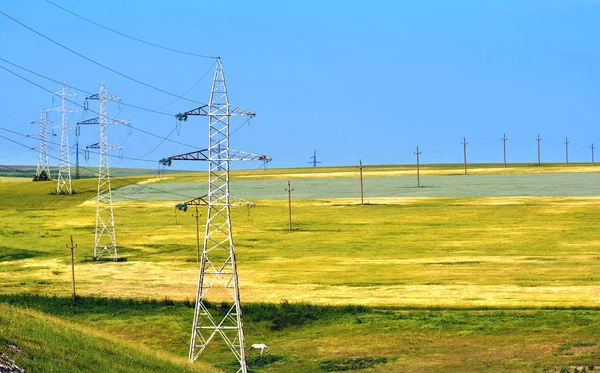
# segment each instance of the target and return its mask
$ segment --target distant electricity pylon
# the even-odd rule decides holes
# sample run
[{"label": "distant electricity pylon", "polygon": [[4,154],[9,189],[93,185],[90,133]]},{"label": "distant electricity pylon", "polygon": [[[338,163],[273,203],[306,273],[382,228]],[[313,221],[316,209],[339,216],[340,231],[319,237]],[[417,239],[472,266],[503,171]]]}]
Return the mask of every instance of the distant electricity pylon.
[{"label": "distant electricity pylon", "polygon": [[541,150],[540,143],[542,139],[541,139],[539,134],[538,133],[537,140],[537,152],[538,162],[538,166],[541,166]]},{"label": "distant electricity pylon", "polygon": [[99,149],[100,155],[99,161],[98,182],[98,188],[96,212],[96,221],[94,251],[94,260],[98,260],[105,252],[114,260],[118,259],[111,190],[110,180],[109,159],[108,152],[109,148],[120,148],[108,142],[108,124],[117,124],[130,125],[130,122],[114,118],[108,116],[108,101],[120,102],[121,98],[106,91],[104,79],[102,79],[99,93],[86,97],[86,108],[88,100],[98,100],[100,108],[98,117],[79,122],[78,125],[88,125],[99,124],[100,130],[100,142],[88,146],[91,148]]},{"label": "distant electricity pylon", "polygon": [[66,82],[64,82],[63,88],[58,92],[54,93],[54,95],[61,97],[61,107],[48,110],[49,111],[59,112],[62,114],[61,119],[61,125],[54,128],[61,128],[61,141],[60,148],[59,169],[57,179],[57,194],[72,194],[69,147],[68,134],[69,129],[68,124],[68,113],[74,112],[78,112],[81,110],[70,110],[68,106],[68,97],[76,95],[68,92]]},{"label": "distant electricity pylon", "polygon": [[[214,337],[218,335],[222,338],[240,364],[236,371],[247,373],[247,367],[237,271],[237,266],[231,227],[230,206],[230,162],[237,160],[244,161],[259,160],[267,162],[272,159],[264,155],[258,155],[230,149],[230,116],[236,116],[253,118],[255,113],[229,104],[221,58],[217,58],[216,67],[209,103],[176,116],[181,120],[187,120],[188,116],[208,116],[209,132],[209,148],[170,157],[162,161],[168,164],[173,160],[186,160],[209,161],[209,178],[208,195],[185,203],[188,204],[207,204],[208,210],[203,250],[200,267],[200,272],[189,355],[189,361],[196,361]],[[222,311],[209,309],[207,302],[208,294],[225,307]]]},{"label": "distant electricity pylon", "polygon": [[418,145],[416,148],[416,152],[413,153],[416,155],[417,177],[418,187],[419,189],[420,187],[420,166],[419,157],[422,152],[420,151]]},{"label": "distant electricity pylon", "polygon": [[308,163],[313,165],[313,167],[315,167],[322,162],[318,161],[317,162],[316,150],[314,150],[314,152],[313,156],[310,157],[310,159],[313,159]]},{"label": "distant electricity pylon", "polygon": [[569,153],[568,148],[569,140],[568,142],[568,137],[566,137],[565,142],[565,146],[566,146],[565,150],[566,158],[566,164],[569,164],[569,159],[568,157]]},{"label": "distant electricity pylon", "polygon": [[464,174],[467,175],[467,146],[468,142],[466,141],[466,137],[463,137],[463,143],[462,141],[463,146],[464,162]]},{"label": "distant electricity pylon", "polygon": [[47,135],[48,137],[47,129],[47,125],[53,122],[47,119],[47,112],[42,105],[39,120],[31,122],[32,124],[39,123],[39,134],[29,135],[39,137],[39,144],[38,148],[39,152],[35,180],[51,180],[48,154]]},{"label": "distant electricity pylon", "polygon": [[507,166],[506,155],[506,141],[509,139],[506,136],[505,132],[502,139],[501,137],[501,139],[503,142],[503,151],[504,156],[503,161],[504,159],[504,168],[508,167]]}]

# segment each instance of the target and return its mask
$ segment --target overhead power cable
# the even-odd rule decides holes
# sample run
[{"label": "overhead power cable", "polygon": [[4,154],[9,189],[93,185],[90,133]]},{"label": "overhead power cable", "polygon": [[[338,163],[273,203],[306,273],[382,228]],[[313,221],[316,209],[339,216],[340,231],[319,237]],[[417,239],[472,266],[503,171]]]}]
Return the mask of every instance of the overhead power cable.
[{"label": "overhead power cable", "polygon": [[[138,128],[134,126],[130,126],[131,128],[146,134],[174,143],[196,149],[199,147],[187,144],[161,136],[145,130]],[[51,94],[55,93],[54,92],[26,78],[3,66],[0,66],[0,69],[2,69],[39,88]],[[84,109],[98,115],[102,115],[100,113],[91,109],[85,107],[85,106],[78,103],[70,99],[66,99],[66,101],[74,105]]]},{"label": "overhead power cable", "polygon": [[[158,192],[172,195],[185,198],[187,200],[195,197],[187,195],[177,193],[156,188],[150,187],[149,184],[144,184],[140,189],[146,189],[153,190]],[[0,137],[8,141],[28,149],[33,151],[36,150],[27,145],[15,140],[5,136],[0,135]],[[113,179],[118,180],[130,185],[135,185],[139,186],[139,184],[122,178],[114,176],[110,178]],[[92,169],[84,167],[79,167],[84,170],[88,171],[93,174],[99,174]],[[49,157],[58,160],[59,158],[50,154]],[[150,181],[154,179],[159,176],[160,170]],[[75,165],[71,162],[69,162],[70,165]]]},{"label": "overhead power cable", "polygon": [[[26,68],[0,57],[0,61],[7,63],[13,66],[32,74],[55,83],[62,85],[65,83],[41,74]],[[159,111],[154,109],[150,109],[135,105],[126,103],[121,101],[121,105],[131,107],[137,109],[162,115],[167,116],[173,117],[175,115],[173,114]],[[66,87],[82,92],[89,95],[95,94],[89,91],[67,84]]]},{"label": "overhead power cable", "polygon": [[147,83],[120,72],[90,58],[60,43],[41,33],[21,22],[10,16],[1,10],[0,9],[0,14],[43,38],[80,57],[86,60],[103,68],[139,84],[174,97],[194,103],[201,104],[200,102],[178,95]]},{"label": "overhead power cable", "polygon": [[70,14],[94,25],[119,35],[141,43],[165,50],[182,54],[203,58],[216,59],[217,57],[199,54],[194,53],[180,50],[164,46],[137,38],[118,31],[114,29],[110,28],[91,20],[48,0],[45,1],[50,4]]},{"label": "overhead power cable", "polygon": [[[141,161],[153,163],[158,163],[158,160],[152,160],[141,158],[130,157],[124,156],[111,156],[129,160],[136,161]],[[1,130],[15,134],[19,136],[30,138],[30,136],[28,135],[2,127],[0,127],[0,131]],[[47,143],[52,145],[59,146],[60,146],[60,143],[49,141],[47,139]],[[90,154],[100,154],[99,152],[86,149]],[[82,149],[81,148],[80,152],[84,150]]]},{"label": "overhead power cable", "polygon": [[[212,71],[216,63],[217,62],[213,63],[199,79],[187,90],[180,96],[185,96],[211,71]],[[176,99],[169,103],[155,110],[161,110],[173,104],[179,100],[179,98],[176,98]]]}]

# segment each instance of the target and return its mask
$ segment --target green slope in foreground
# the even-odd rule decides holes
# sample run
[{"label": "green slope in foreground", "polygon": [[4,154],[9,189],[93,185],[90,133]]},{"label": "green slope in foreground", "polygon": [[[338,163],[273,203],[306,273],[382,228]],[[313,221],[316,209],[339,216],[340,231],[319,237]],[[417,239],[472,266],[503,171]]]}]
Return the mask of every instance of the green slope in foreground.
[{"label": "green slope in foreground", "polygon": [[118,336],[109,337],[91,329],[87,329],[68,322],[32,311],[0,304],[0,352],[11,357],[19,367],[28,372],[184,372],[217,372],[212,368],[202,363],[191,365],[183,357],[159,356],[155,353],[133,345],[129,346],[117,340]]}]

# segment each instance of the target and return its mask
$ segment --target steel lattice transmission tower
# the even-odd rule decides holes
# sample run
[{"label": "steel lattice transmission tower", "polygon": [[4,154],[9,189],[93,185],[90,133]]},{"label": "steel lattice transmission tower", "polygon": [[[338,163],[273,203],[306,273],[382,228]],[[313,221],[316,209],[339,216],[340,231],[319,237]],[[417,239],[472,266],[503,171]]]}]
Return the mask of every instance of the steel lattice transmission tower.
[{"label": "steel lattice transmission tower", "polygon": [[[47,117],[47,112],[42,105],[39,120],[31,122],[33,124],[39,124],[39,133],[29,136],[35,136],[39,137],[39,144],[38,148],[39,152],[35,180],[51,180],[48,154],[47,135],[48,137],[47,129],[47,125],[53,123]],[[43,173],[46,177],[41,176]]]},{"label": "steel lattice transmission tower", "polygon": [[104,79],[102,79],[99,93],[86,97],[86,108],[87,106],[87,100],[98,100],[100,108],[99,111],[99,117],[79,122],[78,125],[86,125],[99,124],[100,130],[100,141],[87,147],[92,148],[99,149],[98,193],[97,197],[95,239],[94,246],[94,259],[97,260],[106,252],[114,260],[118,259],[111,190],[110,180],[109,159],[108,150],[111,148],[121,148],[108,142],[108,124],[117,124],[130,125],[130,122],[114,118],[108,116],[108,101],[120,102],[121,98],[106,91]]},{"label": "steel lattice transmission tower", "polygon": [[66,81],[64,83],[63,88],[58,93],[57,91],[54,95],[61,97],[61,107],[59,108],[50,109],[49,111],[59,112],[62,114],[61,119],[61,125],[56,127],[61,129],[60,159],[59,164],[59,169],[57,179],[57,194],[72,194],[70,163],[68,125],[68,114],[72,112],[79,112],[82,110],[71,110],[68,106],[68,97],[76,95],[68,92]]},{"label": "steel lattice transmission tower", "polygon": [[[230,161],[251,160],[270,161],[269,157],[230,149],[230,117],[254,117],[255,113],[229,104],[221,59],[217,58],[216,69],[212,86],[209,104],[205,105],[178,115],[179,120],[186,120],[188,116],[208,116],[209,134],[209,148],[170,157],[165,160],[170,164],[171,160],[199,160],[209,162],[209,176],[208,195],[186,202],[189,205],[206,204],[208,210],[195,310],[189,355],[189,361],[196,361],[217,334],[223,339],[239,363],[236,372],[247,372],[243,329],[236,261],[230,215],[231,198],[229,181]],[[220,311],[209,309],[206,303],[208,298],[226,307]]]}]

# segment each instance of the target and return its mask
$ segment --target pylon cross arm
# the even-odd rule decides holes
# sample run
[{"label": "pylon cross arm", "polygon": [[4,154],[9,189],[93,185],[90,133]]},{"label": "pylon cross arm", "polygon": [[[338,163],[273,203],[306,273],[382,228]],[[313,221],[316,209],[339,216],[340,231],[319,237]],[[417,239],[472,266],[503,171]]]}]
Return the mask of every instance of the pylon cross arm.
[{"label": "pylon cross arm", "polygon": [[115,101],[117,102],[121,101],[121,97],[116,95],[105,92],[104,95],[98,94],[94,94],[86,97],[85,99],[88,100],[102,100]]},{"label": "pylon cross arm", "polygon": [[211,104],[206,104],[194,109],[185,112],[180,116],[184,118],[188,116],[211,116],[215,115],[220,116],[224,115],[231,116],[247,116],[251,118],[255,117],[257,113],[232,105],[228,104],[222,105]]},{"label": "pylon cross arm", "polygon": [[253,161],[257,160],[267,162],[269,162],[273,159],[270,157],[265,155],[255,154],[237,150],[230,150],[229,160],[236,161]]},{"label": "pylon cross arm", "polygon": [[208,206],[208,202],[204,199],[208,195],[204,195],[204,196],[193,199],[183,203],[186,205],[190,206]]},{"label": "pylon cross arm", "polygon": [[[105,119],[106,119],[108,124],[117,124],[130,125],[130,121],[122,120],[123,119],[114,118],[106,116]],[[86,120],[78,122],[77,125],[89,125],[100,124],[100,117],[95,117],[97,118],[93,118]]]},{"label": "pylon cross arm", "polygon": [[186,153],[173,156],[167,158],[167,161],[178,160],[187,160],[202,161],[206,161],[210,159],[206,153],[209,149],[202,149],[195,151]]}]

